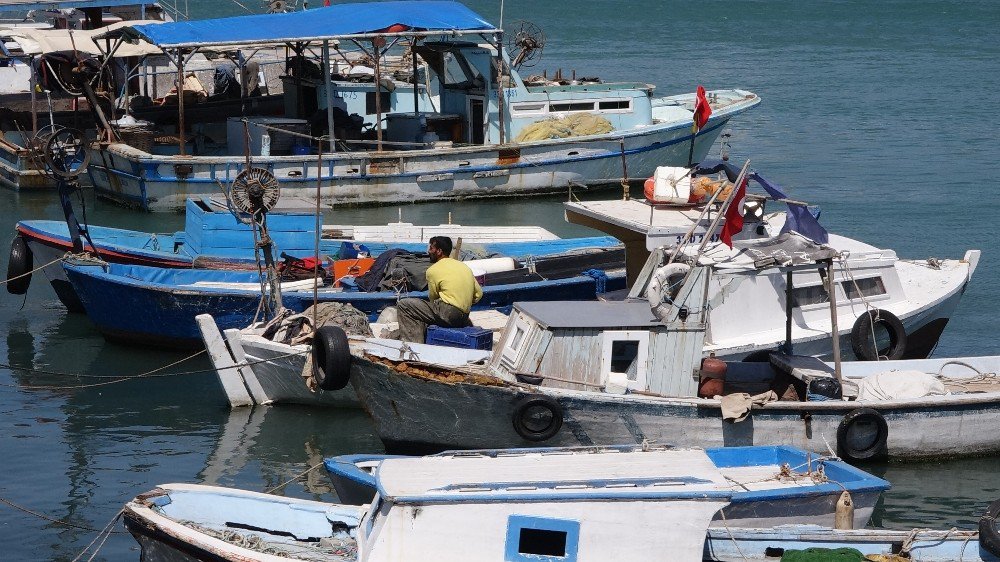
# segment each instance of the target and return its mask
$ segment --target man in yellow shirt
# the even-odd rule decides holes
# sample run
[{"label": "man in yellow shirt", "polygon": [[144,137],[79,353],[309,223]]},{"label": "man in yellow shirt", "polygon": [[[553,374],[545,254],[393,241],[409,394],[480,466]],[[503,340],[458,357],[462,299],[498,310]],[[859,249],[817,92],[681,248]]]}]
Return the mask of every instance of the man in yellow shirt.
[{"label": "man in yellow shirt", "polygon": [[482,298],[483,293],[470,268],[461,262],[449,257],[452,250],[452,242],[449,237],[435,236],[429,240],[428,251],[432,264],[426,273],[430,302],[416,298],[406,298],[399,301],[397,307],[400,339],[407,342],[425,343],[427,325],[435,325],[443,327],[470,327],[469,314],[472,306]]}]

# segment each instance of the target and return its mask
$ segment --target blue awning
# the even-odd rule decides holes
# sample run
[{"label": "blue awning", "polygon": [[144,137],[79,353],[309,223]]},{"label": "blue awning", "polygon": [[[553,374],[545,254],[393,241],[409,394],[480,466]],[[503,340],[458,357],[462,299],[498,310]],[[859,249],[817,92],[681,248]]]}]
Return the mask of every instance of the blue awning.
[{"label": "blue awning", "polygon": [[170,48],[212,45],[268,44],[362,37],[380,33],[420,34],[425,32],[476,33],[496,31],[493,25],[471,10],[458,2],[434,0],[428,1],[395,1],[339,4],[328,7],[287,13],[240,16],[205,20],[176,22],[159,25],[141,25],[132,27],[128,35],[136,35],[161,48]]}]

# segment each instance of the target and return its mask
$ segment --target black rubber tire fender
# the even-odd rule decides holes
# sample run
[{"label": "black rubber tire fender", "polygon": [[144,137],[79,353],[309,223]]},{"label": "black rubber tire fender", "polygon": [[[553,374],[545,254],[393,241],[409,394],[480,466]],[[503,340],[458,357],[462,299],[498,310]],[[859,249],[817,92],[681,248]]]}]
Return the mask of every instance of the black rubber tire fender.
[{"label": "black rubber tire fender", "polygon": [[[521,398],[515,405],[513,409],[512,420],[515,432],[524,439],[533,442],[541,442],[552,438],[558,433],[562,426],[564,417],[561,405],[553,398],[543,395],[533,394]],[[531,421],[534,416],[533,411],[538,409],[547,410],[551,418],[550,424],[540,429],[531,427]]]},{"label": "black rubber tire fender", "polygon": [[351,367],[353,358],[346,333],[342,328],[335,326],[323,326],[316,333],[313,340],[312,352],[313,364],[313,376],[320,388],[327,391],[334,391],[343,389],[349,384]]},{"label": "black rubber tire fender", "polygon": [[[873,361],[881,359],[894,360],[902,359],[906,351],[907,341],[907,335],[900,319],[890,312],[882,309],[876,309],[867,311],[859,316],[853,325],[850,336],[853,351],[858,360]],[[890,346],[887,354],[882,357],[878,357],[878,351],[871,340],[873,324],[880,324],[888,331],[890,339]]]},{"label": "black rubber tire fender", "polygon": [[30,272],[34,269],[33,264],[33,256],[31,251],[23,237],[19,235],[12,240],[8,262],[6,287],[8,292],[15,295],[24,295],[27,291],[31,280],[31,276]]},{"label": "black rubber tire fender", "polygon": [[[884,459],[888,452],[887,444],[888,432],[888,425],[884,417],[876,410],[869,408],[857,408],[847,413],[842,419],[837,430],[837,451],[839,456],[850,463],[858,463]],[[877,432],[874,438],[871,442],[861,446],[851,442],[849,433],[854,425],[865,424],[874,424]]]},{"label": "black rubber tire fender", "polygon": [[989,505],[986,512],[980,519],[978,524],[980,546],[994,556],[1000,557],[1000,530],[997,526],[1000,518],[1000,500],[996,500]]}]

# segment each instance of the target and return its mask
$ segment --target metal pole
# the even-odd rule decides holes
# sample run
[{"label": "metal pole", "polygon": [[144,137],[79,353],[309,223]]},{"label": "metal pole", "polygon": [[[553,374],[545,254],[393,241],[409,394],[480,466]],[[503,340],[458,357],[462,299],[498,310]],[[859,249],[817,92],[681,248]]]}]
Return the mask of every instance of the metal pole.
[{"label": "metal pole", "polygon": [[177,87],[178,97],[178,130],[179,152],[179,156],[186,156],[185,122],[184,107],[184,86],[183,57],[182,51],[179,48],[176,53],[177,55],[178,79]]},{"label": "metal pole", "polygon": [[418,69],[417,54],[415,50],[417,40],[414,36],[411,45],[412,70],[413,74],[413,92],[414,116],[418,118],[419,112],[419,101],[418,82],[417,78],[418,74]]},{"label": "metal pole", "polygon": [[623,191],[623,201],[629,200],[629,190],[627,166],[627,162],[625,150],[624,136],[620,140],[620,150],[623,172],[623,176],[621,184]]},{"label": "metal pole", "polygon": [[841,355],[838,322],[837,305],[833,267],[833,259],[826,260],[828,267],[820,270],[821,274],[825,277],[825,284],[829,297],[831,313],[831,331],[832,343],[835,367],[835,375],[839,382],[843,383],[842,374]]},{"label": "metal pole", "polygon": [[[29,61],[29,67],[31,70],[29,85],[31,91],[30,96],[32,127],[32,135],[37,137],[38,129],[37,102],[37,76],[34,69],[34,65]],[[22,139],[22,145],[27,146],[27,139]]]},{"label": "metal pole", "polygon": [[[322,51],[322,58],[324,77],[325,99],[327,106],[327,117],[328,135],[329,141],[328,146],[331,153],[335,150],[334,145],[335,138],[334,129],[333,104],[329,40],[324,40]],[[319,152],[322,153],[322,141],[319,142]]]},{"label": "metal pole", "polygon": [[375,80],[376,127],[377,143],[377,151],[381,151],[383,138],[381,126],[381,118],[382,114],[381,109],[381,75],[380,68],[381,48],[378,43],[383,42],[378,40],[382,37],[376,37],[373,41]]},{"label": "metal pole", "polygon": [[497,41],[497,59],[498,81],[497,89],[498,95],[497,103],[498,111],[499,144],[505,144],[505,100],[504,73],[505,65],[503,60],[502,31],[496,35]]},{"label": "metal pole", "polygon": [[786,315],[786,330],[785,353],[789,355],[793,354],[792,324],[793,304],[793,274],[790,269],[786,274],[786,297],[785,301]]}]

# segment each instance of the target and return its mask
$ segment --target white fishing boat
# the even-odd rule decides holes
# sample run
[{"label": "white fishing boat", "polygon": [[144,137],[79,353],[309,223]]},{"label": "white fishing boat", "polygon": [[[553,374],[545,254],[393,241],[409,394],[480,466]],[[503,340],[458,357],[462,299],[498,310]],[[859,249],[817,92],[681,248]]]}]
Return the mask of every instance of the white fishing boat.
[{"label": "white fishing boat", "polygon": [[125,525],[143,548],[143,560],[411,560],[432,557],[438,560],[603,560],[615,555],[637,560],[658,560],[668,551],[672,560],[702,560],[707,530],[713,526],[731,528],[790,517],[789,505],[816,507],[831,520],[839,518],[849,527],[868,516],[830,505],[841,500],[845,489],[834,482],[844,475],[875,496],[888,483],[845,466],[831,465],[828,473],[820,461],[793,467],[782,465],[783,454],[796,452],[779,448],[751,448],[721,452],[727,460],[713,459],[704,450],[663,448],[654,446],[572,450],[482,451],[427,457],[383,460],[374,474],[378,495],[366,506],[337,505],[209,486],[170,484],[141,495],[124,506]]},{"label": "white fishing boat", "polygon": [[[787,339],[781,352],[770,353],[769,363],[723,362],[713,358],[710,370],[702,361],[710,319],[712,285],[759,281],[762,270],[777,269],[787,298],[778,300],[791,303],[800,279],[819,276],[829,296],[828,310],[837,311],[836,281],[829,281],[836,251],[792,233],[764,242],[736,242],[735,254],[698,253],[668,264],[661,250],[653,253],[638,286],[648,301],[517,304],[488,365],[479,367],[441,368],[408,358],[392,360],[371,356],[355,356],[349,379],[389,451],[422,451],[463,448],[590,445],[651,440],[685,446],[792,444],[820,453],[833,451],[850,460],[990,454],[1000,451],[1000,437],[991,429],[1000,410],[1000,357],[854,362],[840,362],[839,338],[831,338],[835,360],[833,366],[811,357],[794,355],[794,305],[786,308]],[[873,355],[885,357],[899,341],[896,334],[887,342],[871,344]],[[874,312],[867,317],[874,324],[883,323]]]},{"label": "white fishing boat", "polygon": [[[325,206],[361,203],[388,203],[446,198],[509,196],[563,190],[575,185],[606,185],[649,176],[657,163],[687,164],[702,159],[730,119],[759,104],[759,97],[739,89],[709,91],[700,102],[712,112],[698,133],[691,133],[697,94],[654,97],[654,86],[643,83],[606,83],[593,79],[529,82],[517,69],[539,55],[537,36],[516,33],[516,53],[508,53],[502,44],[503,31],[460,4],[448,1],[339,3],[306,11],[126,28],[108,34],[154,45],[172,56],[206,49],[247,49],[253,46],[294,45],[297,59],[319,58],[314,74],[289,74],[283,82],[288,109],[279,123],[247,114],[245,122],[222,123],[213,143],[200,143],[196,155],[187,141],[195,137],[181,126],[172,145],[133,146],[119,141],[100,147],[89,173],[100,196],[153,212],[180,209],[186,197],[217,192],[218,182],[231,183],[249,159],[272,172],[284,190],[283,197],[314,205],[317,195]],[[366,73],[371,86],[357,84],[359,68],[342,69],[346,76],[333,77],[331,48],[374,52],[372,45],[380,46]],[[382,69],[382,54],[402,50],[414,64],[408,72],[409,96],[396,91],[404,86]],[[319,136],[325,139],[321,156],[311,150]],[[320,136],[309,133],[310,127],[322,129]]]},{"label": "white fishing boat", "polygon": [[[877,339],[893,338],[894,344],[887,354],[895,359],[921,359],[930,356],[978,264],[979,251],[971,250],[960,260],[909,260],[897,258],[895,252],[822,231],[822,235],[838,253],[834,262],[837,322],[844,357],[875,359],[864,344],[871,329],[870,317],[877,313]],[[787,273],[774,268],[743,275],[716,278],[708,285],[710,309],[703,352],[728,360],[763,358],[790,337],[798,354],[832,358],[832,347],[829,335],[833,330],[827,295],[816,271],[795,272],[790,306],[794,312],[790,325],[785,315]],[[343,390],[323,390],[306,384],[312,373],[309,345],[292,346],[264,338],[259,327],[239,331],[229,330],[223,338],[211,319],[206,317],[198,323],[216,366],[217,373],[231,405],[292,403],[307,404],[330,404],[328,394],[348,396]],[[641,273],[647,280],[633,283],[629,301],[643,300],[652,269],[642,270],[653,244],[676,246],[688,234],[700,241],[712,222],[706,207],[670,208],[638,200],[567,204],[567,215],[588,213],[593,224],[600,218],[603,230],[623,241],[632,280],[638,281]],[[793,212],[756,215],[748,210],[745,228],[737,237],[741,244],[772,239],[797,219]],[[460,366],[467,360],[448,348],[438,351],[423,351],[429,362]],[[727,267],[727,260],[740,255],[714,242],[707,253],[718,258],[720,267]],[[474,323],[498,332],[503,328],[494,315]],[[381,341],[376,347],[398,357],[400,344]],[[762,185],[775,188],[757,174],[751,175]],[[367,350],[362,340],[355,340],[356,350]],[[755,207],[760,210],[764,199],[758,199]],[[796,221],[795,228],[810,230]],[[247,363],[237,370],[228,366]]]}]

